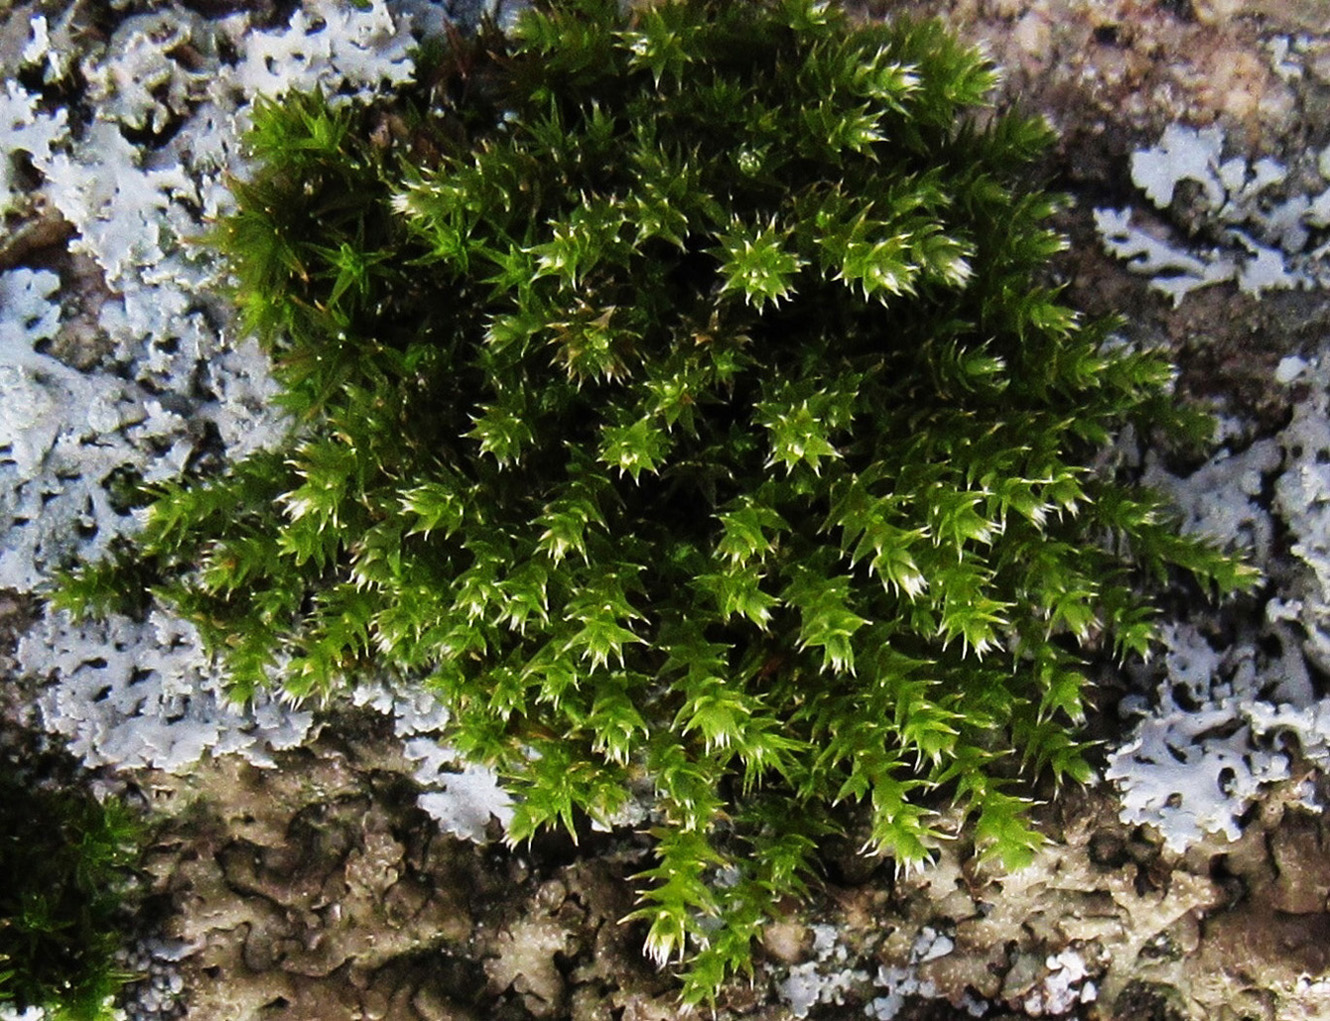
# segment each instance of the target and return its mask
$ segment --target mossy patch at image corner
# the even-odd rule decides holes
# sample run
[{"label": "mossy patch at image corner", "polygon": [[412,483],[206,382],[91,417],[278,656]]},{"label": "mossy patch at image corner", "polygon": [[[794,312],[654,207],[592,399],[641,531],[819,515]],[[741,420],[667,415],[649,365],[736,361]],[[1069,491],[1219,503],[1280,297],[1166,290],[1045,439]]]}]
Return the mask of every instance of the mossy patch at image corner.
[{"label": "mossy patch at image corner", "polygon": [[133,909],[141,890],[135,869],[141,859],[147,829],[133,808],[112,796],[99,800],[78,785],[49,776],[62,770],[51,753],[37,754],[28,749],[19,759],[13,748],[0,749],[0,872],[5,878],[0,894],[0,1004],[21,1011],[41,1007],[52,1021],[103,1021],[110,1017],[113,998],[130,975],[123,973],[116,956],[133,924]]}]

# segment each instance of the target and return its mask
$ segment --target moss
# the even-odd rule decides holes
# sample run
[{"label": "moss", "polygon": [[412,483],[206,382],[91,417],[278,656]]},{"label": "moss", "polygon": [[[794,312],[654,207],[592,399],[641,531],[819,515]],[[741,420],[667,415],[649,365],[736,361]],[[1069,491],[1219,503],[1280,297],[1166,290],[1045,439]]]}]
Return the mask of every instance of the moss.
[{"label": "moss", "polygon": [[55,1021],[88,1021],[109,1017],[109,1003],[128,976],[120,974],[114,962],[133,918],[129,910],[136,896],[135,866],[145,833],[133,811],[113,798],[100,802],[72,781],[56,756],[26,751],[23,763],[0,751],[0,874],[6,877],[0,888],[0,1002],[22,1010],[34,1006],[44,1007]]},{"label": "moss", "polygon": [[1155,638],[1146,589],[1181,573],[1222,592],[1251,586],[1256,574],[1203,541],[1181,535],[1159,498],[1099,467],[1099,453],[1126,425],[1176,439],[1203,434],[1206,420],[1174,403],[1166,357],[1115,343],[1112,322],[1083,322],[1045,278],[1062,240],[1046,225],[1059,204],[1032,172],[1051,135],[1043,121],[988,108],[995,69],[931,21],[854,26],[835,8],[804,0],[678,0],[624,15],[614,0],[550,0],[522,18],[511,38],[454,39],[416,92],[367,111],[300,94],[258,109],[251,143],[260,168],[214,236],[235,269],[239,310],[270,350],[295,425],[287,448],[154,491],[146,530],[122,560],[71,579],[66,604],[100,605],[128,570],[195,622],[229,666],[237,695],[275,684],[293,699],[334,697],[368,663],[438,692],[454,715],[453,745],[499,770],[520,802],[508,838],[521,843],[546,826],[612,821],[636,779],[655,787],[656,864],[638,877],[648,950],[657,960],[686,959],[684,996],[702,1000],[750,962],[750,943],[777,901],[815,876],[817,842],[841,826],[840,802],[860,803],[872,820],[866,851],[916,866],[939,836],[925,799],[938,791],[967,808],[983,853],[1018,868],[1038,846],[1015,769],[1084,781],[1085,658],[1146,654]]}]

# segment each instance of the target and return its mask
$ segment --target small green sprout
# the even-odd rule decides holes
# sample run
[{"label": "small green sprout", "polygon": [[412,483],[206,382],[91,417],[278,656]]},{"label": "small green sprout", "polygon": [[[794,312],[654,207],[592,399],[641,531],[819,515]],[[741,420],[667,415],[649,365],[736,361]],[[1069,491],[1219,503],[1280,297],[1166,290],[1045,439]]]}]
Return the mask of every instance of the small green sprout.
[{"label": "small green sprout", "polygon": [[251,142],[259,168],[214,236],[237,276],[236,304],[266,345],[295,424],[288,446],[155,491],[144,531],[116,568],[92,568],[64,589],[67,605],[101,607],[120,570],[152,578],[155,596],[192,620],[227,665],[238,697],[269,685],[294,698],[333,698],[369,663],[436,692],[453,712],[453,746],[499,771],[518,801],[508,840],[520,844],[545,827],[612,823],[636,782],[654,789],[655,862],[640,875],[639,921],[653,959],[682,961],[685,999],[713,998],[726,975],[752,970],[752,942],[781,900],[814,881],[819,843],[858,814],[866,821],[866,851],[908,869],[929,860],[946,801],[968,812],[982,854],[1015,869],[1040,845],[1016,771],[1086,782],[1087,659],[1148,653],[1155,638],[1147,587],[1190,577],[1219,593],[1251,588],[1257,574],[1207,541],[1181,534],[1161,498],[1097,465],[1102,447],[1127,426],[1177,440],[1203,435],[1204,421],[1175,403],[1165,356],[1109,342],[1115,322],[1086,322],[1061,303],[1046,266],[1064,242],[1047,224],[1061,202],[1040,188],[1033,167],[1052,136],[1043,120],[988,109],[995,69],[934,22],[853,23],[836,6],[811,0],[671,0],[625,14],[617,0],[543,0],[521,18],[509,40],[490,31],[455,48],[415,92],[370,110],[333,109],[317,93],[259,105]]},{"label": "small green sprout", "polygon": [[21,1011],[41,1006],[54,1021],[110,1021],[112,998],[131,976],[118,970],[114,956],[123,944],[133,919],[128,910],[136,895],[135,872],[145,837],[144,827],[131,809],[111,798],[101,803],[86,791],[36,778],[33,767],[51,760],[51,755],[30,756],[24,766],[0,753],[0,873],[6,878],[0,886],[0,1003]]}]

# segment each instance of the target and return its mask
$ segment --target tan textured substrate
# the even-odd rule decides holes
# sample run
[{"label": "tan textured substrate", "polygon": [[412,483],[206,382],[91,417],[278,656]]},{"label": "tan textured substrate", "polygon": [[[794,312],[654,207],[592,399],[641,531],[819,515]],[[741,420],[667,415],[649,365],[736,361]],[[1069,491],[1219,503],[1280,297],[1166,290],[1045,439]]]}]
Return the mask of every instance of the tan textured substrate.
[{"label": "tan textured substrate", "polygon": [[[169,934],[198,948],[185,964],[191,1021],[353,1021],[480,1021],[493,1018],[664,1019],[679,1016],[668,976],[657,975],[641,958],[640,931],[617,923],[631,909],[630,875],[642,867],[646,845],[632,837],[606,838],[583,854],[554,842],[527,854],[465,844],[440,835],[418,809],[389,734],[362,726],[358,738],[323,738],[311,749],[281,755],[277,770],[258,770],[230,759],[206,764],[185,780],[157,776],[155,797],[174,818],[154,855],[158,889],[174,901]],[[1096,792],[1066,794],[1044,823],[1054,840],[1026,872],[996,879],[977,870],[968,843],[950,842],[929,871],[894,883],[888,867],[864,868],[770,928],[756,987],[739,984],[722,1000],[721,1017],[789,1017],[774,990],[785,966],[810,959],[813,923],[834,924],[848,953],[842,966],[873,976],[879,966],[907,968],[918,935],[927,927],[954,940],[953,951],[917,966],[917,975],[953,1004],[976,996],[1023,1016],[1039,1016],[1051,959],[1069,949],[1086,963],[1095,999],[1076,1008],[1076,1017],[1133,1020],[1170,1005],[1166,1018],[1235,1021],[1330,1017],[1330,997],[1312,981],[1330,965],[1330,836],[1324,819],[1286,803],[1276,790],[1234,846],[1217,842],[1194,848],[1182,859],[1162,854],[1158,842],[1117,822],[1112,798]],[[835,1016],[856,1017],[879,990],[859,980]],[[937,1003],[900,1017],[941,1017]]]}]

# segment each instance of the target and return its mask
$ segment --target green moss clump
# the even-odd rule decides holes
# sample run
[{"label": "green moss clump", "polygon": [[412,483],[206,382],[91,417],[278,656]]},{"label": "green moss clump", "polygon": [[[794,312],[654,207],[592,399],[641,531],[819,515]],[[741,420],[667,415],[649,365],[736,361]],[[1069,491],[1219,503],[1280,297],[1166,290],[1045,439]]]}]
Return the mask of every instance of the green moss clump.
[{"label": "green moss clump", "polygon": [[1040,844],[1013,776],[1019,768],[1084,781],[1085,656],[1145,654],[1155,634],[1141,585],[1179,570],[1222,592],[1250,586],[1256,575],[1203,541],[1181,536],[1159,498],[1094,467],[1099,453],[1126,425],[1181,437],[1202,421],[1174,403],[1166,358],[1111,342],[1112,322],[1083,323],[1044,277],[1063,240],[1046,225],[1060,204],[1031,173],[1051,134],[1042,121],[989,108],[995,69],[933,22],[854,25],[836,8],[807,0],[678,0],[623,14],[616,0],[546,0],[506,38],[455,39],[414,96],[364,112],[305,95],[258,108],[251,143],[260,167],[215,235],[237,274],[239,308],[270,350],[295,424],[288,447],[157,491],[144,534],[123,562],[70,579],[68,605],[99,603],[130,571],[193,621],[228,663],[238,696],[274,684],[290,698],[331,697],[369,661],[438,692],[453,712],[455,747],[500,771],[519,803],[508,837],[518,843],[546,826],[613,820],[634,780],[655,787],[657,862],[639,877],[649,953],[687,959],[686,998],[710,996],[728,972],[750,966],[750,943],[779,898],[805,890],[820,839],[843,822],[836,805],[856,802],[870,819],[867,852],[919,864],[937,838],[933,791],[967,809],[981,849],[1015,868]]},{"label": "green moss clump", "polygon": [[52,755],[28,756],[25,766],[0,751],[0,891],[0,1002],[22,1011],[33,1006],[45,1008],[53,1021],[98,1021],[112,1016],[108,1005],[127,977],[116,969],[115,954],[122,947],[132,916],[127,912],[137,893],[134,867],[139,860],[145,831],[131,810],[113,798],[102,802],[76,786],[37,779],[35,767],[51,767]]}]

